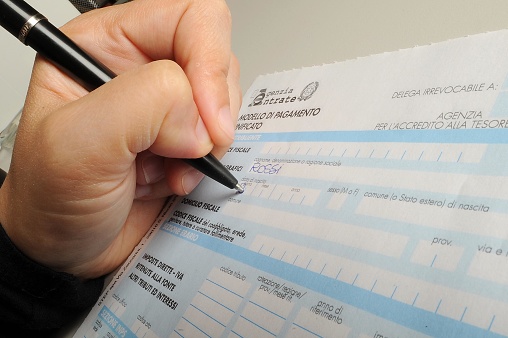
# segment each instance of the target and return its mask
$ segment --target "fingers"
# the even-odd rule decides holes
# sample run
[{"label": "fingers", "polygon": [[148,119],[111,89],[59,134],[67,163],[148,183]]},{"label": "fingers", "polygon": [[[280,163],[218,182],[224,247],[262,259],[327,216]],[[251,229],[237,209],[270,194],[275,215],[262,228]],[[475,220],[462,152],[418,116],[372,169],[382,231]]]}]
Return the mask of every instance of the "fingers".
[{"label": "fingers", "polygon": [[179,27],[192,27],[193,23],[200,22],[195,28],[204,32],[196,34],[194,30],[184,29],[178,30],[175,41],[175,59],[181,64],[189,78],[193,87],[195,100],[206,124],[211,133],[211,137],[216,145],[221,146],[229,145],[233,141],[234,135],[234,126],[229,99],[227,78],[231,59],[230,42],[231,19],[228,9],[222,1],[213,1],[213,11],[209,11],[208,5],[204,2],[199,3],[200,7],[183,17]]},{"label": "fingers", "polygon": [[[219,147],[229,146],[234,138],[235,119],[232,115],[236,113],[232,108],[230,103],[228,78],[231,61],[230,43],[231,17],[226,5],[221,1],[213,1],[213,11],[209,11],[208,4],[204,5],[206,2],[199,3],[202,7],[186,16],[180,26],[185,25],[191,27],[194,22],[200,23],[196,29],[200,29],[203,33],[197,35],[191,30],[184,29],[178,31],[175,43],[176,61],[181,64],[189,78],[193,88],[194,98],[215,145]],[[206,34],[207,30],[213,34]]]},{"label": "fingers", "polygon": [[119,73],[136,65],[160,59],[173,59],[183,68],[192,86],[194,99],[204,122],[214,143],[221,147],[227,146],[233,141],[235,113],[230,106],[228,76],[230,71],[231,55],[230,41],[231,21],[229,10],[223,0],[191,1],[137,0],[124,5],[110,7],[82,15],[64,27],[64,30],[84,48],[93,51],[93,55]]},{"label": "fingers", "polygon": [[[137,162],[137,185],[135,197],[138,199],[152,199],[167,196],[172,194],[183,195],[189,194],[199,183],[203,179],[204,175],[195,169],[178,160],[164,159],[150,152],[145,152],[138,155]],[[231,60],[230,72],[228,74],[229,95],[231,99],[231,109],[234,121],[236,121],[238,112],[241,104],[241,91],[238,85],[239,79],[239,68],[237,59],[233,56]],[[218,158],[222,158],[229,148],[229,146],[223,147],[214,146],[213,152]]]},{"label": "fingers", "polygon": [[[228,75],[227,80],[229,91],[231,114],[232,121],[236,122],[238,118],[238,114],[241,106],[242,100],[242,92],[239,83],[240,73],[240,69],[238,61],[232,53],[231,57],[229,71]],[[216,144],[213,151],[214,155],[218,158],[222,158],[229,148],[230,144],[228,143],[225,145],[220,146]]]},{"label": "fingers", "polygon": [[[33,128],[21,127],[18,136],[19,146],[29,149],[40,149],[36,157],[24,159],[35,163],[39,162],[51,166],[46,171],[57,177],[60,171],[65,177],[77,175],[72,179],[83,185],[81,192],[92,190],[94,194],[100,195],[111,190],[111,186],[120,187],[121,193],[132,198],[134,194],[127,182],[145,185],[161,181],[167,170],[163,160],[153,155],[157,155],[167,158],[191,158],[202,157],[211,151],[213,145],[192,97],[192,90],[187,78],[179,66],[170,61],[156,61],[123,74],[86,96],[65,106],[38,122],[30,121]],[[182,185],[175,182],[173,186],[168,184],[166,193],[184,193]],[[181,178],[185,172],[182,168],[176,175]],[[142,153],[136,163],[135,160],[138,153]],[[97,191],[101,186],[105,191]],[[133,173],[136,177],[128,177]]]},{"label": "fingers", "polygon": [[145,183],[138,181],[136,187],[135,198],[139,200],[150,200],[168,196],[173,194],[180,195],[187,195],[199,184],[204,177],[204,174],[184,163],[183,161],[175,159],[168,159],[155,156],[156,159],[164,162],[164,175],[160,180],[149,183]]},{"label": "fingers", "polygon": [[136,180],[137,184],[135,194],[135,199],[155,199],[168,196],[173,194],[182,195],[188,195],[200,182],[203,179],[204,175],[195,169],[187,165],[182,160],[164,158],[147,151],[138,155],[136,162],[136,171],[137,175]]},{"label": "fingers", "polygon": [[239,86],[240,80],[240,66],[238,60],[234,54],[231,55],[229,71],[227,80],[229,89],[230,103],[233,119],[235,121],[237,120],[242,101],[242,91],[240,85]]}]

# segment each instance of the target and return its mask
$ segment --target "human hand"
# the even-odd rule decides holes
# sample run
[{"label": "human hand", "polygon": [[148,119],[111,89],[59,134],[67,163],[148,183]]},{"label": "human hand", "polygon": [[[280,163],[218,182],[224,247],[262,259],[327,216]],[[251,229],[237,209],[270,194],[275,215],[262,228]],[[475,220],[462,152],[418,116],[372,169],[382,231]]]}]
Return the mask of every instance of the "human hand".
[{"label": "human hand", "polygon": [[122,263],[149,228],[168,194],[188,194],[204,176],[177,159],[202,157],[212,150],[218,157],[222,156],[233,140],[234,127],[241,98],[238,82],[238,65],[230,50],[230,16],[223,0],[183,1],[153,0],[137,0],[130,3],[93,11],[77,18],[62,28],[75,42],[118,74],[116,78],[90,94],[44,59],[39,58],[36,62],[15,145],[10,171],[0,191],[0,221],[14,244],[30,258],[53,269],[70,273],[84,279],[98,277],[112,271]]}]

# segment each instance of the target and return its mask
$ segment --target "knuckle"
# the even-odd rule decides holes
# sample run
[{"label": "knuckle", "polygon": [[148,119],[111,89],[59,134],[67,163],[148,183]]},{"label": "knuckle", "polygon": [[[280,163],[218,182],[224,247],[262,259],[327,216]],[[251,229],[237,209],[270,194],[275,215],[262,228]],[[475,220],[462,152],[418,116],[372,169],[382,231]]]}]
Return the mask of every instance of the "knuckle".
[{"label": "knuckle", "polygon": [[[174,97],[185,98],[193,97],[188,80],[185,74],[179,65],[172,61],[168,60],[158,60],[150,63],[149,67],[150,67],[149,75],[154,88],[158,89],[161,94],[166,95],[169,91]],[[167,100],[167,96],[165,95],[163,99]]]}]

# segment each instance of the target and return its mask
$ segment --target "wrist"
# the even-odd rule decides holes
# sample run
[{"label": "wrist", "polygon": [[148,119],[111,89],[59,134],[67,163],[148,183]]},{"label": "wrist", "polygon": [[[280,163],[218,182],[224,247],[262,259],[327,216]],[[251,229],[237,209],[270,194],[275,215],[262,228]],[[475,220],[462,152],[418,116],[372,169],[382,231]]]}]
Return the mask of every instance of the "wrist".
[{"label": "wrist", "polygon": [[66,273],[54,271],[31,260],[15,247],[0,224],[0,267],[3,272],[0,276],[0,308],[5,308],[9,314],[0,318],[0,324],[7,325],[17,324],[29,330],[43,330],[59,328],[74,318],[87,308],[93,305],[99,297],[102,290],[104,279],[100,278],[92,280],[83,281],[72,275]]}]

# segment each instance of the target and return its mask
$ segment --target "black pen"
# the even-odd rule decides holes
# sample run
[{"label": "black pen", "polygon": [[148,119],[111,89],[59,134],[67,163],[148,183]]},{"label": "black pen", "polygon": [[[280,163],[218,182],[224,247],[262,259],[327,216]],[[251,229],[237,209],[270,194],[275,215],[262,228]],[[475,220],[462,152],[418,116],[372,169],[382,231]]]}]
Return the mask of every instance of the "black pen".
[{"label": "black pen", "polygon": [[[0,25],[21,41],[49,60],[71,77],[87,90],[91,91],[109,81],[117,75],[89,55],[52,24],[41,14],[25,2],[20,0],[0,0]],[[228,187],[242,194],[244,190],[237,180],[220,162],[215,156],[209,154],[204,157],[196,159],[184,159],[184,161],[207,176]]]}]

